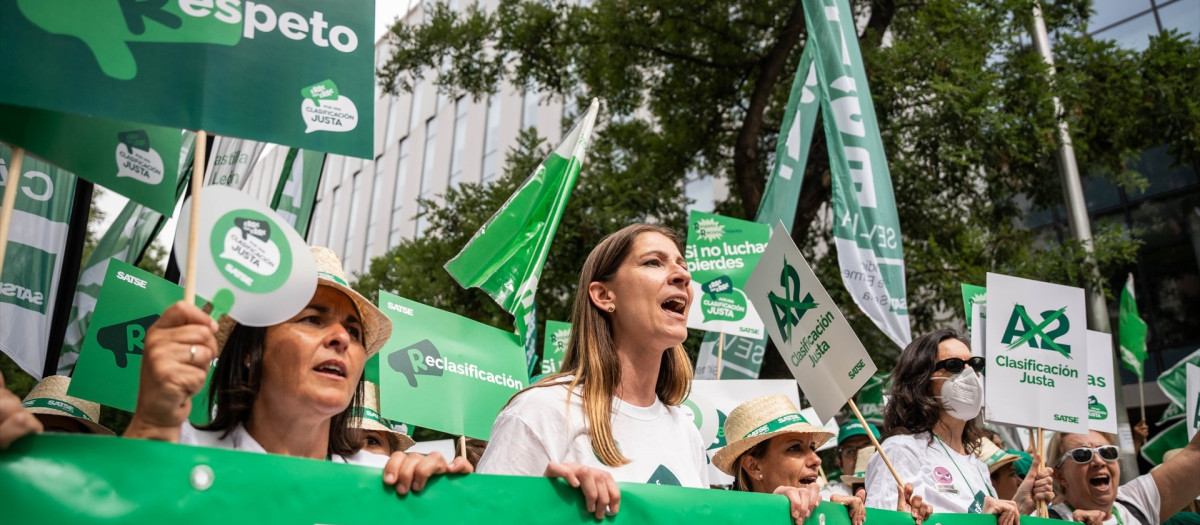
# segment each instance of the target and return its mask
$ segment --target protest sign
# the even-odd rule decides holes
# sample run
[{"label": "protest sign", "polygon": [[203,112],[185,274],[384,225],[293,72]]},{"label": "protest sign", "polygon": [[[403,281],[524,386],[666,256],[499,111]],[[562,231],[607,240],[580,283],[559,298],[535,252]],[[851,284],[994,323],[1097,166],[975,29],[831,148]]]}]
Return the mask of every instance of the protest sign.
[{"label": "protest sign", "polygon": [[[12,225],[4,256],[9,261],[0,271],[0,349],[30,375],[40,379],[43,374],[52,316],[55,308],[66,249],[68,231],[76,189],[76,178],[69,173],[32,156],[25,156],[12,213]],[[19,179],[9,171],[14,151],[0,143],[0,187],[7,191],[9,182]]]},{"label": "protest sign", "polygon": [[571,324],[559,321],[547,320],[545,326],[545,335],[541,365],[541,374],[552,374],[558,372],[561,367],[570,336]]},{"label": "protest sign", "polygon": [[1163,393],[1172,403],[1181,407],[1186,407],[1186,364],[1200,365],[1200,348],[1170,367],[1160,373],[1156,382]]},{"label": "protest sign", "polygon": [[[196,280],[198,293],[214,298],[214,310],[226,312],[240,323],[250,326],[268,326],[285,321],[301,310],[312,297],[317,285],[317,270],[308,246],[288,224],[272,210],[245,193],[230,187],[214,186],[205,190],[206,205],[202,209],[198,220],[197,263]],[[193,219],[190,214],[182,214],[175,237],[175,256],[181,267],[187,258],[188,233]],[[191,198],[183,206],[190,206]]]},{"label": "protest sign", "polygon": [[694,375],[694,379],[717,379],[718,357],[718,343],[724,338],[724,347],[720,349],[721,359],[720,358],[721,380],[736,380],[757,379],[766,348],[767,336],[764,329],[764,335],[760,338],[742,337],[713,332],[707,332],[700,346]]},{"label": "protest sign", "polygon": [[1086,337],[1088,356],[1088,366],[1087,389],[1089,429],[1114,434],[1118,434],[1118,425],[1116,409],[1116,383],[1113,369],[1112,354],[1112,339],[1109,334],[1089,330]]},{"label": "protest sign", "polygon": [[522,345],[517,335],[380,290],[379,307],[393,322],[392,336],[381,351],[381,403],[385,417],[418,426],[488,441],[494,419],[512,395],[529,383]]},{"label": "protest sign", "polygon": [[690,214],[685,259],[690,272],[693,298],[688,314],[688,327],[698,329],[759,338],[764,334],[762,320],[747,299],[743,288],[760,255],[765,249],[770,236],[770,226],[692,210]]},{"label": "protest sign", "polygon": [[1022,426],[1043,428],[1061,432],[1084,433],[1088,432],[1087,382],[1088,362],[1084,293],[1082,289],[997,274],[987,273],[988,311],[985,346],[987,362],[986,404],[990,421]]},{"label": "protest sign", "polygon": [[[73,396],[130,412],[135,410],[138,393],[140,369],[146,332],[167,307],[183,298],[182,287],[117,259],[112,259],[107,270],[95,309],[77,361],[68,393]],[[192,409],[189,420],[195,424],[206,424],[209,419],[206,387],[192,397]],[[196,306],[203,306],[205,302],[197,297]]]},{"label": "protest sign", "polygon": [[1187,387],[1187,395],[1186,418],[1188,429],[1188,439],[1191,440],[1200,428],[1200,368],[1189,363],[1186,367]]},{"label": "protest sign", "polygon": [[819,281],[782,225],[777,223],[766,249],[746,284],[746,293],[759,312],[771,314],[764,320],[768,332],[788,366],[822,421],[829,420],[878,369],[842,314]]},{"label": "protest sign", "polygon": [[700,431],[703,442],[707,443],[706,452],[709,463],[709,484],[730,485],[733,479],[711,464],[711,457],[727,444],[724,434],[724,422],[729,413],[740,404],[758,397],[778,394],[787,396],[798,408],[800,404],[797,387],[793,380],[695,380],[688,398],[682,405],[692,411],[695,424]]},{"label": "protest sign", "polygon": [[68,0],[9,0],[0,4],[0,67],[17,82],[0,82],[0,102],[23,106],[209,132],[364,158],[372,158],[374,83],[373,11],[371,2],[334,2],[327,0],[298,0],[167,2]]},{"label": "protest sign", "polygon": [[1189,441],[1188,432],[1188,422],[1184,420],[1179,420],[1150,437],[1141,448],[1140,453],[1141,457],[1153,465],[1158,465],[1162,463],[1164,454],[1169,450],[1186,447]]},{"label": "protest sign", "polygon": [[976,304],[986,304],[986,288],[965,283],[960,283],[962,291],[965,315],[968,331],[971,331],[974,325],[973,319],[974,308]]},{"label": "protest sign", "polygon": [[57,166],[120,194],[168,217],[172,215],[174,209],[181,151],[181,131],[176,129],[0,104],[0,140],[23,148]]}]

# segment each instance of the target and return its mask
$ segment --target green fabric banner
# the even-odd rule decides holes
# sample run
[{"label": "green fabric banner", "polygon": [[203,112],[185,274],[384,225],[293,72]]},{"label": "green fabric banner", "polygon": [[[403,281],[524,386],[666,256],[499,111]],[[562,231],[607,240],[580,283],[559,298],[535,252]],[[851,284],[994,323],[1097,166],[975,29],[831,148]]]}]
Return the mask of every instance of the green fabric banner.
[{"label": "green fabric banner", "polygon": [[856,395],[856,403],[864,419],[881,426],[884,420],[885,394],[884,390],[890,373],[875,373],[864,385]]},{"label": "green fabric banner", "polygon": [[[769,226],[780,220],[790,232],[793,224],[816,120],[820,105],[816,95],[817,86],[812,47],[806,47],[802,53],[792,85],[777,143],[774,164],[754,221]],[[757,379],[759,374],[768,336],[765,334],[760,338],[726,334],[721,379]],[[716,379],[717,344],[719,340],[719,332],[706,332],[699,352],[695,374],[695,379]]]},{"label": "green fabric banner", "polygon": [[[0,275],[0,349],[30,375],[40,379],[44,370],[50,327],[63,261],[61,256],[64,251],[77,180],[73,175],[31,155],[25,155],[11,224],[3,271]],[[0,192],[11,179],[8,169],[12,151],[8,146],[0,144]]]},{"label": "green fabric banner", "polygon": [[1182,419],[1166,428],[1161,430],[1155,435],[1148,439],[1141,449],[1140,454],[1144,459],[1154,465],[1161,465],[1163,455],[1170,450],[1184,447],[1188,445],[1187,421]]},{"label": "green fabric banner", "polygon": [[536,322],[535,299],[537,286],[556,231],[580,171],[598,111],[598,101],[594,100],[588,111],[553,152],[472,238],[455,257],[445,264],[445,268],[463,288],[479,287],[515,318],[516,331],[522,338],[526,354],[527,371],[531,373],[536,357]]},{"label": "green fabric banner", "polygon": [[[136,409],[143,344],[147,330],[168,306],[183,298],[183,288],[143,270],[116,259],[111,258],[92,320],[88,328],[68,391],[70,395],[130,412]],[[198,425],[207,423],[209,419],[207,400],[208,384],[192,398],[192,409],[189,420]],[[196,306],[202,306],[207,302],[196,296]]]},{"label": "green fabric banner", "polygon": [[1186,367],[1189,363],[1196,366],[1200,366],[1200,349],[1197,350],[1160,373],[1157,382],[1158,386],[1167,397],[1171,400],[1172,404],[1177,405],[1182,408],[1186,406]]},{"label": "green fabric banner", "polygon": [[551,320],[547,320],[545,326],[545,334],[540,372],[542,374],[552,374],[558,372],[561,367],[569,341],[572,323]]},{"label": "green fabric banner", "polygon": [[[580,491],[557,479],[477,474],[432,477],[423,491],[401,497],[382,483],[379,469],[303,459],[104,436],[49,434],[25,437],[0,454],[0,493],[5,495],[4,517],[15,523],[155,523],[168,521],[174,525],[208,524],[217,521],[262,525],[323,523],[347,525],[377,525],[385,523],[485,523],[493,525],[526,525],[530,523],[586,524],[597,521],[586,511]],[[777,495],[620,482],[621,511],[603,521],[615,525],[654,523],[791,525],[788,499]],[[844,506],[823,502],[806,524],[850,525]],[[927,523],[943,525],[996,525],[993,515],[933,514]],[[899,512],[867,508],[866,521],[869,525],[912,525],[912,518]],[[1061,522],[1022,516],[1021,525],[1054,525]]]},{"label": "green fabric banner", "polygon": [[0,0],[0,68],[12,81],[0,83],[0,102],[50,110],[195,130],[358,157],[372,159],[374,86],[373,1],[339,2],[328,0],[268,0],[253,2],[236,0],[158,1],[106,0]]},{"label": "green fabric banner", "polygon": [[907,306],[902,238],[890,175],[857,38],[853,12],[847,0],[813,0],[804,3],[809,39],[807,44],[816,48],[815,62],[832,176],[834,235],[843,283],[858,306],[894,343],[903,348],[912,340]]},{"label": "green fabric banner", "polygon": [[379,353],[380,403],[383,417],[453,434],[488,440],[494,420],[511,396],[529,384],[529,377],[522,355],[522,348],[517,335],[380,290],[378,301],[380,309],[391,319],[393,326],[391,337]]},{"label": "green fabric banner", "polygon": [[301,238],[307,238],[307,233],[326,156],[322,153],[290,148],[285,158],[278,184],[270,206],[299,233]]},{"label": "green fabric banner", "polygon": [[1146,356],[1147,323],[1140,318],[1134,290],[1133,275],[1129,274],[1125,285],[1121,292],[1118,319],[1118,335],[1119,349],[1122,365],[1136,374],[1140,380],[1143,376],[1144,371],[1143,367]]},{"label": "green fabric banner", "polygon": [[169,217],[174,211],[181,140],[180,130],[176,129],[0,104],[0,140],[20,147],[74,174],[127,197]]}]

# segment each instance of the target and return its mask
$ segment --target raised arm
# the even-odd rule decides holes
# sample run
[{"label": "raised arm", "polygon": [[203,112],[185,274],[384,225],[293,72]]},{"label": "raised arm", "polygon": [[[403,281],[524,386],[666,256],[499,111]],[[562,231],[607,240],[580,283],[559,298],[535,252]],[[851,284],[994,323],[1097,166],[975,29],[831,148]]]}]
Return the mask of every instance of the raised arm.
[{"label": "raised arm", "polygon": [[1197,472],[1200,472],[1200,433],[1197,433],[1180,453],[1169,461],[1150,473],[1157,487],[1160,497],[1160,522],[1164,522],[1190,502],[1200,496],[1200,482],[1197,482]]}]

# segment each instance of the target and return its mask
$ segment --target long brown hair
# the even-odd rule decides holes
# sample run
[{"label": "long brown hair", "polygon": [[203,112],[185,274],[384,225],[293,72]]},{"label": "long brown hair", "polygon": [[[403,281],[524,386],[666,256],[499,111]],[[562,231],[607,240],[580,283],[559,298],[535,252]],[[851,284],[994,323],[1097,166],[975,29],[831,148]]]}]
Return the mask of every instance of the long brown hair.
[{"label": "long brown hair", "polygon": [[[266,341],[267,327],[250,327],[238,324],[233,329],[222,350],[212,376],[208,398],[209,407],[215,407],[214,419],[207,425],[200,427],[205,430],[223,431],[221,437],[226,438],[238,424],[244,425],[249,419],[262,385],[263,353]],[[330,419],[328,453],[348,456],[358,452],[362,447],[362,442],[350,426],[354,407],[361,406],[364,395],[364,386],[361,377],[352,400],[345,410]]]},{"label": "long brown hair", "polygon": [[[953,338],[968,345],[953,329],[939,329],[914,339],[901,353],[889,379],[891,387],[891,397],[884,409],[884,421],[890,435],[930,432],[932,441],[933,428],[939,422],[943,406],[932,394],[932,380],[940,343]],[[974,454],[985,434],[981,426],[982,413],[978,416],[966,422],[961,438],[968,453]]]},{"label": "long brown hair", "polygon": [[[610,282],[616,275],[622,263],[628,256],[638,236],[644,233],[658,233],[670,239],[679,247],[680,239],[674,231],[660,226],[639,223],[630,225],[606,237],[590,253],[581,271],[573,307],[571,334],[560,371],[545,378],[529,388],[561,385],[566,376],[574,376],[568,385],[567,410],[570,410],[570,395],[580,387],[583,408],[594,453],[607,466],[619,466],[630,462],[617,447],[611,428],[612,399],[621,379],[620,364],[613,339],[613,325],[610,315],[593,304],[588,291],[592,282]],[[665,405],[678,406],[689,394],[693,373],[691,362],[681,343],[666,350],[663,355],[655,388],[656,395]]]}]

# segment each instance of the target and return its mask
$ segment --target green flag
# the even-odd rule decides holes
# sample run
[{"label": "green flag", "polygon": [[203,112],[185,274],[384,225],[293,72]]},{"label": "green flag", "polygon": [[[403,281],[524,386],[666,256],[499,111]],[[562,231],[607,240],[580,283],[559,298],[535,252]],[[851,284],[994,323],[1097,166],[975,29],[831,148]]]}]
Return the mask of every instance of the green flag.
[{"label": "green flag", "polygon": [[[0,276],[0,349],[32,377],[41,378],[44,370],[51,320],[53,314],[77,179],[71,174],[37,158],[26,154],[22,166],[22,173],[15,203],[3,270]],[[0,193],[4,190],[9,180],[8,165],[13,150],[0,143]]]},{"label": "green flag", "polygon": [[374,87],[373,2],[337,2],[329,0],[190,1],[88,0],[5,0],[0,3],[0,68],[10,81],[0,83],[0,102],[68,113],[90,115],[184,129],[200,129],[217,134],[372,159]]},{"label": "green flag", "polygon": [[1187,425],[1185,420],[1181,419],[1148,439],[1141,449],[1140,453],[1143,458],[1154,465],[1162,464],[1162,457],[1164,453],[1170,450],[1184,447],[1188,445]]},{"label": "green flag", "polygon": [[1139,317],[1134,288],[1133,276],[1130,272],[1121,293],[1119,311],[1118,330],[1120,355],[1122,364],[1137,375],[1140,381],[1144,376],[1144,363],[1146,356],[1146,346],[1147,324]]},{"label": "green flag", "polygon": [[[70,375],[78,356],[99,296],[101,285],[107,272],[109,260],[114,258],[134,265],[165,223],[163,215],[134,201],[129,201],[99,241],[81,268],[58,365],[58,372],[63,375]],[[182,134],[181,150],[178,156],[180,177],[176,189],[176,199],[181,195],[189,181],[195,134],[185,130]]]},{"label": "green flag", "polygon": [[[805,47],[795,74],[778,139],[773,167],[754,221],[769,226],[781,220],[789,232],[793,223],[806,164],[820,104],[816,96],[816,74],[814,69],[812,48]],[[722,379],[757,379],[759,374],[768,336],[757,338],[725,334],[723,353]],[[717,345],[720,337],[718,332],[706,332],[699,351],[695,373],[695,379],[716,379]]]},{"label": "green flag", "polygon": [[445,264],[445,268],[463,288],[479,287],[515,318],[516,331],[524,342],[527,366],[531,371],[536,355],[536,318],[534,304],[538,282],[558,225],[581,168],[598,111],[599,101],[594,99],[585,115],[571,130],[556,149],[472,238],[455,257]]},{"label": "green flag", "polygon": [[570,339],[571,323],[551,320],[546,320],[545,335],[541,365],[541,374],[552,374],[558,372],[561,367],[563,358]]},{"label": "green flag", "polygon": [[285,158],[277,187],[271,202],[271,207],[300,234],[301,238],[307,238],[307,232],[315,203],[315,199],[326,155],[319,152],[290,148]]},{"label": "green flag", "polygon": [[1157,380],[1158,386],[1174,405],[1178,405],[1181,409],[1186,406],[1186,367],[1189,363],[1200,367],[1200,348],[1175,364],[1160,373]]},{"label": "green flag", "polygon": [[815,63],[832,176],[834,237],[843,283],[861,310],[898,346],[905,347],[912,339],[907,305],[902,238],[889,171],[858,42],[853,13],[847,0],[813,0],[803,2],[809,38],[807,45],[816,46]]},{"label": "green flag", "polygon": [[217,136],[213,139],[207,166],[204,173],[205,178],[204,185],[221,185],[241,189],[245,188],[250,174],[268,143],[224,136]]},{"label": "green flag", "polygon": [[181,139],[181,130],[9,105],[0,103],[0,140],[21,147],[63,169],[118,193],[169,217],[174,210]]}]

